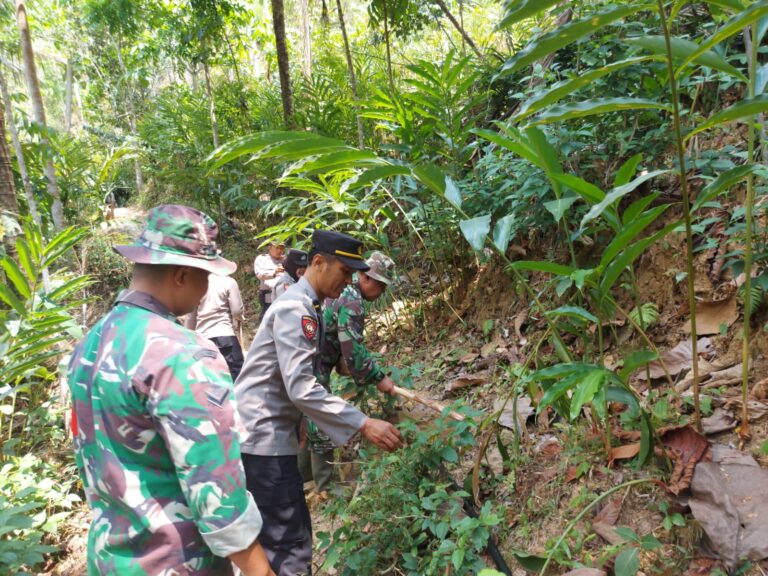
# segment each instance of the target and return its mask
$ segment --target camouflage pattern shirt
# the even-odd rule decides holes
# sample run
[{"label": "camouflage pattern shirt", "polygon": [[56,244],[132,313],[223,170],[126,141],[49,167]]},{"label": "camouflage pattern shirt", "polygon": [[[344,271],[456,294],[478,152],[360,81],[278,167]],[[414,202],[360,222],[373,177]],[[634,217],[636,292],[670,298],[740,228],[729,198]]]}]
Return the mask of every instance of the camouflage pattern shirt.
[{"label": "camouflage pattern shirt", "polygon": [[323,313],[324,335],[317,371],[318,380],[325,386],[329,386],[331,373],[342,357],[355,382],[360,386],[370,384],[377,384],[386,376],[366,347],[364,341],[365,314],[362,295],[358,284],[354,282],[345,288],[340,297],[334,300],[326,300]]},{"label": "camouflage pattern shirt", "polygon": [[137,290],[123,293],[113,309],[97,323],[75,349],[67,372],[73,400],[73,427],[76,459],[93,517],[88,539],[88,574],[217,576],[232,574],[232,564],[224,557],[248,547],[258,535],[262,524],[260,513],[246,488],[240,453],[239,429],[232,382],[225,361],[211,342],[179,325],[173,315],[155,298]]}]

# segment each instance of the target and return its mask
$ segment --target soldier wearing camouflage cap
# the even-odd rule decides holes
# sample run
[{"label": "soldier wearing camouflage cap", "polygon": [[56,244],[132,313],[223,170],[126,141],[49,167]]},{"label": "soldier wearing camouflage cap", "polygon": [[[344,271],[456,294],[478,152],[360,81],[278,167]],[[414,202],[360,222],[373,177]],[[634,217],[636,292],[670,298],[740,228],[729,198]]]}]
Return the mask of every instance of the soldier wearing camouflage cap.
[{"label": "soldier wearing camouflage cap", "polygon": [[247,355],[245,364],[236,384],[238,408],[248,434],[243,442],[243,457],[248,485],[263,515],[264,525],[260,539],[278,576],[292,576],[311,573],[312,545],[312,527],[297,461],[299,439],[297,432],[303,413],[309,415],[336,445],[343,445],[359,432],[378,447],[390,451],[402,447],[402,435],[390,423],[370,418],[342,399],[329,393],[315,378],[315,367],[323,330],[319,301],[328,298],[337,298],[351,281],[353,272],[368,270],[360,241],[338,232],[316,230],[313,234],[308,267],[304,275],[274,302],[267,311]]},{"label": "soldier wearing camouflage cap", "polygon": [[[355,279],[338,298],[325,301],[323,313],[324,336],[317,368],[317,380],[329,390],[333,367],[341,366],[343,373],[351,375],[358,387],[374,383],[381,393],[393,394],[394,383],[383,371],[366,347],[364,337],[365,316],[364,301],[372,302],[379,298],[393,282],[395,277],[394,262],[382,252],[375,251],[366,260],[369,270],[358,272]],[[321,493],[327,490],[332,477],[333,446],[327,437],[310,421],[308,425],[310,443],[309,454],[302,454],[302,468],[307,469],[306,457],[310,458],[311,469],[317,492]]]},{"label": "soldier wearing camouflage cap", "polygon": [[165,205],[151,210],[140,238],[131,245],[115,246],[115,250],[135,264],[130,288],[119,296],[113,308],[96,323],[74,350],[67,374],[73,401],[72,427],[76,459],[93,517],[88,540],[88,575],[117,574],[124,576],[151,576],[165,574],[205,576],[232,575],[232,561],[247,575],[269,576],[273,574],[258,538],[262,524],[261,514],[247,490],[240,454],[239,427],[232,383],[225,361],[212,342],[181,326],[176,318],[194,310],[206,292],[209,274],[231,274],[237,265],[216,255],[217,226],[206,214],[185,206]]}]

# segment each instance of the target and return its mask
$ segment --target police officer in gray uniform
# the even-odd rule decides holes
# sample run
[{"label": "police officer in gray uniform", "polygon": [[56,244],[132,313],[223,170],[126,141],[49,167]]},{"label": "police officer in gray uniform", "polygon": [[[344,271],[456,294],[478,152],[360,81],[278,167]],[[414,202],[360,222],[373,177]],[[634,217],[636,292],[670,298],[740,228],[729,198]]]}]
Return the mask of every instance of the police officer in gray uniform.
[{"label": "police officer in gray uniform", "polygon": [[246,432],[241,445],[248,489],[252,494],[262,515],[263,525],[259,538],[277,576],[311,575],[312,541],[311,521],[303,491],[303,484],[297,463],[299,423],[303,412],[337,445],[344,445],[358,432],[381,449],[392,451],[402,446],[403,440],[398,430],[388,422],[370,418],[340,398],[329,393],[315,378],[315,370],[322,333],[320,303],[326,298],[338,298],[345,287],[351,283],[353,271],[368,271],[360,241],[338,232],[314,231],[307,272],[269,307],[253,342],[235,388],[238,407]]}]

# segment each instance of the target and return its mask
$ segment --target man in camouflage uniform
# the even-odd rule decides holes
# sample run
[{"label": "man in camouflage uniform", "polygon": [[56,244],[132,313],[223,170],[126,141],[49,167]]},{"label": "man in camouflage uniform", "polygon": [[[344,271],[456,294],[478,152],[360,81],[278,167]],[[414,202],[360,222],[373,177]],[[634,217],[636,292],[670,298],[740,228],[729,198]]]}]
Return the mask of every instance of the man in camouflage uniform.
[{"label": "man in camouflage uniform", "polygon": [[369,270],[362,256],[362,243],[338,232],[316,230],[313,234],[308,268],[305,274],[283,294],[268,309],[247,355],[245,364],[236,383],[238,408],[247,432],[242,448],[248,486],[263,516],[264,524],[260,539],[278,576],[292,576],[311,573],[312,543],[311,521],[303,491],[303,484],[297,462],[299,425],[304,412],[338,445],[343,445],[358,432],[381,449],[392,451],[402,446],[402,435],[390,423],[370,418],[340,398],[329,393],[315,378],[317,355],[323,331],[319,310],[321,299],[338,297],[351,281],[353,270]]},{"label": "man in camouflage uniform", "polygon": [[89,504],[94,514],[88,540],[88,574],[129,576],[182,575],[209,576],[232,575],[232,561],[247,575],[269,576],[274,574],[257,539],[262,525],[260,513],[247,489],[240,454],[239,428],[233,387],[226,363],[212,342],[181,326],[176,317],[193,311],[207,290],[209,273],[230,275],[237,266],[216,254],[217,226],[207,215],[188,207],[165,204],[150,211],[145,229],[136,243],[114,249],[135,264],[131,285],[76,347],[67,372],[73,403],[72,425],[76,459]]},{"label": "man in camouflage uniform", "polygon": [[[324,336],[317,371],[317,379],[326,389],[330,389],[331,373],[335,366],[343,374],[350,375],[358,386],[376,385],[379,391],[391,395],[395,384],[383,371],[365,345],[364,336],[365,315],[364,300],[371,302],[379,298],[393,281],[395,273],[393,261],[381,252],[375,250],[365,262],[371,269],[358,272],[354,281],[342,293],[339,298],[325,301],[323,313]],[[304,471],[310,466],[317,493],[326,492],[332,479],[333,443],[310,420],[307,424],[309,439],[309,453],[301,453],[300,464]]]}]

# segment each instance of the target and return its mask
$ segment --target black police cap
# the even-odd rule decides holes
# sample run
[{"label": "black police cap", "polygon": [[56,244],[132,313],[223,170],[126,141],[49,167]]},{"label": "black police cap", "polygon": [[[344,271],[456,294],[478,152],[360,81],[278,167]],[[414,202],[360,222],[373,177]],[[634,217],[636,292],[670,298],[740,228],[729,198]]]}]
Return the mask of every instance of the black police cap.
[{"label": "black police cap", "polygon": [[286,263],[290,263],[297,268],[304,267],[308,267],[308,253],[302,250],[295,249],[291,249],[288,253],[285,258]]},{"label": "black police cap", "polygon": [[315,230],[312,236],[312,243],[311,250],[335,256],[346,265],[354,270],[365,271],[369,270],[369,266],[367,265],[363,256],[363,244],[358,240],[340,232],[324,230]]}]

